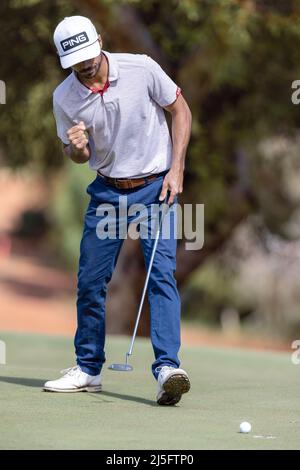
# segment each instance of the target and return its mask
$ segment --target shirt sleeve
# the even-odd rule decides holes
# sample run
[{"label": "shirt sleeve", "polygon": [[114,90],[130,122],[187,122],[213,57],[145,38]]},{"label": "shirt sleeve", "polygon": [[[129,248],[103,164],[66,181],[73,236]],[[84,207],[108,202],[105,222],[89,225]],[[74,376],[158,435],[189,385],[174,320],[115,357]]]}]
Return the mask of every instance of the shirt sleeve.
[{"label": "shirt sleeve", "polygon": [[148,89],[150,97],[158,104],[162,107],[166,107],[176,101],[177,98],[181,92],[181,89],[177,85],[164,71],[157,62],[155,62],[150,56],[145,56],[145,61],[147,80]]},{"label": "shirt sleeve", "polygon": [[72,127],[74,126],[74,124],[64,111],[55,100],[53,97],[53,112],[56,123],[57,133],[58,136],[64,144],[68,145],[70,142],[67,135],[67,131]]}]

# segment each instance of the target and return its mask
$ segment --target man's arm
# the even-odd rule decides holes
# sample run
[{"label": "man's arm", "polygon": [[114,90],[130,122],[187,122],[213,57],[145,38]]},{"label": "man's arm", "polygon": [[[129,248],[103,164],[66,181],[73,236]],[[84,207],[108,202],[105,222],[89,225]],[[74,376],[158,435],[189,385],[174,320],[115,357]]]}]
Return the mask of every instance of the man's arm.
[{"label": "man's arm", "polygon": [[185,164],[185,158],[188,145],[190,139],[191,131],[192,115],[188,105],[182,95],[180,94],[175,102],[163,108],[172,114],[172,131],[173,153],[172,164],[170,170],[167,174],[164,179],[162,190],[159,198],[162,202],[165,198],[169,189],[171,193],[168,202],[171,205],[174,201],[175,196],[183,191],[183,180]]},{"label": "man's arm", "polygon": [[81,121],[78,125],[74,126],[67,131],[67,135],[69,140],[70,140],[70,144],[63,144],[63,148],[66,155],[72,160],[76,163],[81,164],[87,162],[90,158],[91,154],[90,149],[88,145],[88,141],[85,124]]}]

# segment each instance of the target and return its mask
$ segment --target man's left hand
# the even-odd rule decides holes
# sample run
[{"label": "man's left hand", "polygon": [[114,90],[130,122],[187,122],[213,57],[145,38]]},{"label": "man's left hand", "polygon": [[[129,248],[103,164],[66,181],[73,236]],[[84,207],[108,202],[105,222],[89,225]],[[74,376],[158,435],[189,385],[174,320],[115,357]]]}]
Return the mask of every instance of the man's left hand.
[{"label": "man's left hand", "polygon": [[159,201],[163,201],[166,197],[168,190],[170,191],[170,196],[167,202],[169,205],[173,203],[175,198],[177,194],[182,193],[183,189],[183,171],[174,169],[171,168],[169,172],[166,175],[164,179],[161,193],[159,197]]}]

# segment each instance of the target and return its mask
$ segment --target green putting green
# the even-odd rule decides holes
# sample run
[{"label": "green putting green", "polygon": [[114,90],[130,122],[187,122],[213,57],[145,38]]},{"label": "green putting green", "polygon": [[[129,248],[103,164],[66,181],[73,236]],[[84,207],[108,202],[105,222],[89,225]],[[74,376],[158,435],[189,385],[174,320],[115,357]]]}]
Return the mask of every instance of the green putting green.
[{"label": "green putting green", "polygon": [[[158,407],[155,402],[156,384],[150,372],[150,367],[153,357],[150,340],[137,338],[131,363],[135,369],[131,372],[116,372],[108,370],[107,366],[113,362],[123,362],[131,338],[121,337],[108,337],[106,342],[107,358],[103,375],[103,393],[93,393],[62,394],[41,392],[43,381],[59,377],[59,370],[74,365],[72,338],[4,333],[0,338],[6,342],[7,354],[7,365],[0,365],[0,383],[1,449],[169,449],[300,449],[300,366],[293,365],[289,354],[246,351],[237,349],[194,348],[182,347],[181,356],[182,366],[190,373],[192,388],[176,407]],[[239,434],[239,423],[248,420],[252,425],[252,432],[248,434]]]}]

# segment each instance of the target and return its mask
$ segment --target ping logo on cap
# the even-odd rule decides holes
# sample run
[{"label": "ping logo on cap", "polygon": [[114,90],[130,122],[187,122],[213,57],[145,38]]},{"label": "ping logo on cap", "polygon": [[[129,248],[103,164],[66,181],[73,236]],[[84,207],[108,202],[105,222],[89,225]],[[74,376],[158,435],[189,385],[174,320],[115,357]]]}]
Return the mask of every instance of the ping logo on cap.
[{"label": "ping logo on cap", "polygon": [[67,38],[60,42],[62,48],[65,52],[71,49],[89,41],[89,39],[86,33],[87,32],[82,32]]}]

